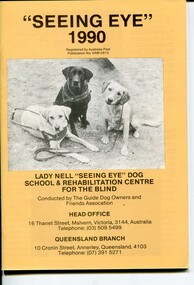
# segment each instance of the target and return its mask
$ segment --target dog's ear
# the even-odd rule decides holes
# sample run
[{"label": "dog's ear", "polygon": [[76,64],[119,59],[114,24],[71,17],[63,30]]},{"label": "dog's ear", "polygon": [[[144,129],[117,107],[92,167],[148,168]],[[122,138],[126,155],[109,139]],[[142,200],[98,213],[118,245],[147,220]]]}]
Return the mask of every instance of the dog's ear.
[{"label": "dog's ear", "polygon": [[62,70],[62,72],[66,79],[70,78],[69,77],[70,70],[71,70],[73,66],[68,66],[70,67],[66,67],[66,68]]},{"label": "dog's ear", "polygon": [[66,118],[67,118],[68,121],[69,117],[69,116],[71,112],[71,108],[65,106],[61,106],[62,109],[64,113]]},{"label": "dog's ear", "polygon": [[122,105],[126,103],[126,102],[130,100],[130,98],[129,91],[126,89],[124,89],[123,92],[122,99],[121,97],[120,104]]},{"label": "dog's ear", "polygon": [[104,92],[110,83],[110,81],[106,82],[103,82],[102,87],[102,93],[104,93]]},{"label": "dog's ear", "polygon": [[84,67],[85,77],[85,78],[88,83],[93,76],[93,74],[89,69],[85,68]]},{"label": "dog's ear", "polygon": [[41,113],[41,114],[43,117],[44,118],[48,121],[50,109],[49,108],[45,108],[44,112]]}]

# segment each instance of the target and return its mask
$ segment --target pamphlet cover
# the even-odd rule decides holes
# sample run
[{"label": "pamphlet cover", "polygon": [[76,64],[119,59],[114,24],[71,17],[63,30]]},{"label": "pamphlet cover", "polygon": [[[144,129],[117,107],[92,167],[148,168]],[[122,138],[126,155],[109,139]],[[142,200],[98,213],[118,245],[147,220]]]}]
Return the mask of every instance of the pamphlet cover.
[{"label": "pamphlet cover", "polygon": [[127,0],[103,1],[94,1],[25,1],[1,2],[1,154],[2,198],[2,254],[3,270],[82,270],[151,269],[188,269],[187,163],[186,86],[186,4],[184,0]]}]

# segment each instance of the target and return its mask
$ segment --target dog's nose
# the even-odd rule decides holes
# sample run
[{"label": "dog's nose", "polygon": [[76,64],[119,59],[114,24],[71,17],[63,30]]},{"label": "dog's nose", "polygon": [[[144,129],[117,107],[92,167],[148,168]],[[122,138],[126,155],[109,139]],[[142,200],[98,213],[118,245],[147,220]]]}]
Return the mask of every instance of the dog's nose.
[{"label": "dog's nose", "polygon": [[59,126],[56,126],[55,129],[57,132],[61,129],[60,128]]},{"label": "dog's nose", "polygon": [[77,86],[79,85],[79,81],[78,80],[74,80],[73,82],[74,86],[78,87]]},{"label": "dog's nose", "polygon": [[108,97],[107,102],[109,104],[113,102],[113,99],[109,98]]}]

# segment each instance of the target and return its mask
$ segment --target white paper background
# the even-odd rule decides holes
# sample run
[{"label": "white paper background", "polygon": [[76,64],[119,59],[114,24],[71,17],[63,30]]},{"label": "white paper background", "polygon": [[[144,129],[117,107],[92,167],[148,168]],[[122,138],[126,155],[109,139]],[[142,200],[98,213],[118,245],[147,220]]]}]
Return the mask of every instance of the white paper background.
[{"label": "white paper background", "polygon": [[194,3],[191,2],[187,4],[187,63],[188,93],[188,127],[189,131],[188,135],[189,139],[189,221],[190,227],[189,231],[190,245],[189,244],[190,252],[190,266],[189,270],[181,272],[163,273],[147,273],[103,274],[75,274],[43,275],[32,275],[10,276],[3,276],[3,285],[59,285],[63,284],[80,285],[114,285],[118,284],[127,285],[131,284],[138,285],[158,285],[162,284],[179,285],[194,285],[194,195],[193,191],[194,185],[194,173],[193,169],[194,165],[194,92]]}]

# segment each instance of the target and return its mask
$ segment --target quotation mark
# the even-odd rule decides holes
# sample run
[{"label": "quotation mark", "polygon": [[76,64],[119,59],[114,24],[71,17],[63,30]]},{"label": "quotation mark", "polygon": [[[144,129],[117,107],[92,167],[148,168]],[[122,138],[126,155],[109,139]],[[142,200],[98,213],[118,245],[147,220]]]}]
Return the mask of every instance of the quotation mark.
[{"label": "quotation mark", "polygon": [[23,17],[23,21],[31,21],[31,15],[27,16],[26,15]]},{"label": "quotation mark", "polygon": [[153,19],[152,18],[152,14],[144,14],[144,20],[148,19],[149,20]]}]

